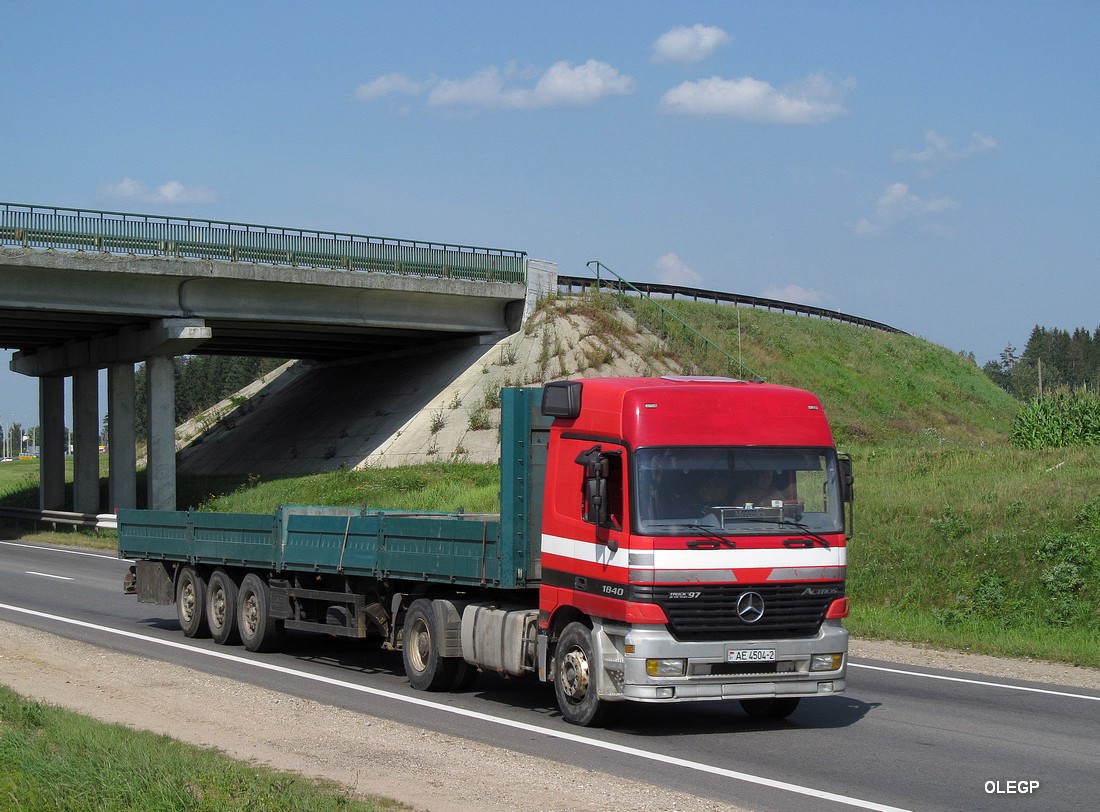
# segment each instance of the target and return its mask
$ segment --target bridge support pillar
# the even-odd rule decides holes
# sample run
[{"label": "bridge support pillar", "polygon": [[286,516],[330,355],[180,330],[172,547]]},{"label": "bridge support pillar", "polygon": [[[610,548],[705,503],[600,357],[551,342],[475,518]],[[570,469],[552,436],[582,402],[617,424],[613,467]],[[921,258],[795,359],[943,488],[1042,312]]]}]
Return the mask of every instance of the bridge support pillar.
[{"label": "bridge support pillar", "polygon": [[72,393],[74,462],[73,487],[74,510],[79,513],[95,514],[100,512],[99,479],[99,445],[100,432],[98,406],[98,370],[94,367],[83,367],[74,371]]},{"label": "bridge support pillar", "polygon": [[65,510],[65,441],[64,376],[44,376],[39,378],[39,470],[39,509],[44,510]]},{"label": "bridge support pillar", "polygon": [[136,496],[135,384],[135,372],[133,363],[117,363],[108,368],[108,442],[110,457],[109,482],[109,510],[116,513],[118,509],[133,508],[137,507]]},{"label": "bridge support pillar", "polygon": [[176,490],[175,443],[174,364],[172,356],[157,355],[147,358],[146,363],[148,391],[147,395],[148,411],[147,428],[148,432],[147,477],[147,508],[153,510],[176,510]]}]

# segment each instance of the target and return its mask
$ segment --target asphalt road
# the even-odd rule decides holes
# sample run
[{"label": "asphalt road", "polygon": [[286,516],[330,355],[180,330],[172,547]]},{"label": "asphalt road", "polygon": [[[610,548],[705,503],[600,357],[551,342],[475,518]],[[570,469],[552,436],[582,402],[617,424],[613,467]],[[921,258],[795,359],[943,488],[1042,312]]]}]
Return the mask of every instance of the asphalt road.
[{"label": "asphalt road", "polygon": [[630,705],[613,730],[586,730],[564,724],[556,711],[552,690],[537,683],[483,675],[473,690],[457,695],[412,692],[402,674],[400,656],[355,643],[302,634],[289,635],[284,653],[260,655],[182,636],[172,607],[148,606],[121,592],[126,563],[108,555],[0,541],[0,619],[121,652],[172,662],[218,675],[439,732],[761,810],[789,811],[855,808],[925,810],[1058,810],[1095,808],[1100,779],[1100,692],[853,659],[846,694],[804,702],[787,721],[763,724],[749,719],[735,703],[690,703],[664,707]]}]

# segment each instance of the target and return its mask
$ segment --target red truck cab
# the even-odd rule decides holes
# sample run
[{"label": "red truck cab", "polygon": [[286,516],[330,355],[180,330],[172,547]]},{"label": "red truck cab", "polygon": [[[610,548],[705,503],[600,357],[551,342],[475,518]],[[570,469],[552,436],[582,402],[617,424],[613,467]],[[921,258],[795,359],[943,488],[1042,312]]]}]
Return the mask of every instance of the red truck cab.
[{"label": "red truck cab", "polygon": [[540,646],[548,646],[553,656],[538,658],[549,666],[564,717],[575,724],[595,724],[620,700],[651,702],[738,699],[750,714],[781,719],[793,711],[801,697],[834,694],[844,689],[847,646],[845,576],[852,482],[849,458],[838,454],[820,401],[809,392],[782,386],[720,378],[670,377],[601,379],[554,382],[544,388],[542,412],[555,418],[550,431],[543,506],[539,612]]}]

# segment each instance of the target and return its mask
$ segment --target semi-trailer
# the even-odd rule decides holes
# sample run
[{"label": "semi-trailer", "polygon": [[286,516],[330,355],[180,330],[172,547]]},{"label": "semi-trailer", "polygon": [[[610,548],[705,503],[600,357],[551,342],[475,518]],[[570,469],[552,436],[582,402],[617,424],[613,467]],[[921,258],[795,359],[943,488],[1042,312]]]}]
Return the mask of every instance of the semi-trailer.
[{"label": "semi-trailer", "polygon": [[502,390],[500,514],[407,511],[367,507],[282,506],[267,515],[177,511],[120,510],[118,555],[135,561],[126,583],[142,602],[173,604],[183,633],[260,652],[277,649],[287,630],[375,640],[401,653],[410,685],[424,691],[462,690],[483,670],[552,682],[563,719],[576,725],[599,725],[627,702],[665,703],[737,699],[750,715],[783,719],[805,698],[844,691],[847,653],[846,543],[851,534],[853,483],[850,458],[838,452],[819,398],[801,389],[725,378],[668,377],[571,380]]}]

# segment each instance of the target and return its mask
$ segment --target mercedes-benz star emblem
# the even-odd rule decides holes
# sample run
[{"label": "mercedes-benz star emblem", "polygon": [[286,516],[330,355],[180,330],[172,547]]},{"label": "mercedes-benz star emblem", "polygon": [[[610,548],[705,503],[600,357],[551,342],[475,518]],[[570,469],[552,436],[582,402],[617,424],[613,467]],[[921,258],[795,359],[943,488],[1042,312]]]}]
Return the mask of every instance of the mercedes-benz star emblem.
[{"label": "mercedes-benz star emblem", "polygon": [[747,624],[752,624],[758,621],[763,617],[765,609],[764,599],[759,593],[753,592],[745,592],[739,597],[736,608],[737,614],[742,621]]}]

